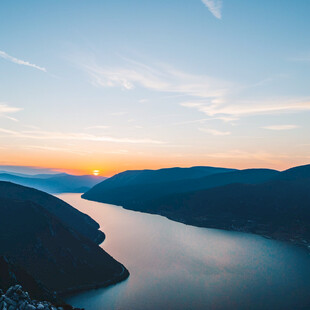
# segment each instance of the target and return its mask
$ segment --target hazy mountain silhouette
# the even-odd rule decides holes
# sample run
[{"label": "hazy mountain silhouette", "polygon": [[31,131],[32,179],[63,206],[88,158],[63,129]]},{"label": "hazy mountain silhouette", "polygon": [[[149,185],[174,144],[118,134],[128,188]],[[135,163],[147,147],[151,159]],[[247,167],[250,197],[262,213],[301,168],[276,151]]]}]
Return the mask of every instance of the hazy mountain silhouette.
[{"label": "hazy mountain silhouette", "polygon": [[[84,229],[97,230],[98,224],[85,215],[58,199],[50,195],[36,190],[5,182],[0,182],[0,255],[5,256],[14,266],[18,266],[35,280],[40,282],[51,291],[63,292],[84,289],[117,282],[127,277],[128,273],[125,267],[116,261],[94,242],[90,238]],[[69,215],[82,225],[83,229],[75,229],[79,226],[72,225],[73,221],[67,221]],[[65,216],[59,216],[63,209]],[[21,279],[26,278],[30,281],[24,273]]]},{"label": "hazy mountain silhouette", "polygon": [[63,173],[57,174],[47,174],[29,175],[18,173],[10,173],[4,172],[0,174],[0,181],[7,181],[26,186],[31,187],[50,193],[61,193],[70,192],[81,193],[86,191],[98,183],[106,179],[105,177],[95,176],[88,175],[80,176],[71,175]]}]

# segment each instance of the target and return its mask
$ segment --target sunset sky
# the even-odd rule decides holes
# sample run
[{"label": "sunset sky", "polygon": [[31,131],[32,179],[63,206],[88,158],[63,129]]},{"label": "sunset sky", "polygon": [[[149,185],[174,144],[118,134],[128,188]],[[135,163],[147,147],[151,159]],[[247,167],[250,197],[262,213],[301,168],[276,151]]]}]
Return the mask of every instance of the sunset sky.
[{"label": "sunset sky", "polygon": [[0,165],[18,165],[50,168],[79,174],[90,173],[95,169],[107,176],[128,169],[135,169],[203,165],[240,168],[263,167],[282,169],[310,162],[310,0],[271,0],[126,0],[56,0],[52,1],[32,0],[23,1],[3,0],[0,6]]}]

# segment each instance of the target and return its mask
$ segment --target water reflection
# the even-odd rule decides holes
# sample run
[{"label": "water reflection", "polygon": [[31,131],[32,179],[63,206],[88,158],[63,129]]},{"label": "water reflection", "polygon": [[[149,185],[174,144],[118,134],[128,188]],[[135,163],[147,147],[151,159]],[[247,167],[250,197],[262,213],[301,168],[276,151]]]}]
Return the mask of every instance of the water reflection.
[{"label": "water reflection", "polygon": [[78,307],[84,307],[88,310],[116,309],[120,310],[200,309],[307,309],[309,298],[307,293],[310,288],[310,256],[304,250],[283,243],[265,239],[259,236],[193,227],[170,221],[162,217],[125,210],[120,207],[82,200],[78,194],[64,194],[59,197],[95,219],[101,226],[107,237],[101,247],[127,267],[131,274],[128,280],[115,286],[86,292],[69,298],[68,302]]}]

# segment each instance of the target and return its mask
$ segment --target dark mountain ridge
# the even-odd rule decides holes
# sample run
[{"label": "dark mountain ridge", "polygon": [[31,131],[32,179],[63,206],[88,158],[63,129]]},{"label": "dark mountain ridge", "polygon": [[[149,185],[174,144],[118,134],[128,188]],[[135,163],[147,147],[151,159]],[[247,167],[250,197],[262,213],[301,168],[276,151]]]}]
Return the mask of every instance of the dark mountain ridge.
[{"label": "dark mountain ridge", "polygon": [[287,180],[275,180],[260,184],[233,184],[200,191],[173,195],[148,202],[147,207],[143,206],[143,212],[149,212],[163,215],[171,219],[198,226],[231,230],[237,230],[270,236],[276,239],[286,240],[290,240],[306,246],[310,243],[310,177],[305,179]]},{"label": "dark mountain ridge", "polygon": [[[109,190],[105,188],[105,181],[95,187],[96,191],[91,190],[83,195],[82,198],[120,205],[126,208],[143,212],[159,214],[180,222],[197,226],[252,232],[283,240],[289,240],[310,248],[310,165],[305,165],[286,170],[282,172],[266,169],[248,169],[210,175],[205,177],[188,180],[181,180],[159,184],[141,184],[134,186],[125,186]],[[98,189],[102,189],[101,193]]]},{"label": "dark mountain ridge", "polygon": [[[85,215],[58,199],[45,193],[36,190],[5,182],[0,182],[0,257],[4,257],[2,262],[3,272],[0,283],[4,290],[9,286],[18,282],[24,286],[29,288],[29,292],[36,294],[41,298],[51,300],[54,291],[61,295],[65,293],[108,285],[118,282],[127,278],[129,274],[126,268],[114,259],[93,241],[84,231],[80,232],[76,228],[69,226],[67,221],[59,218],[52,205],[56,204],[57,208],[70,210],[69,214],[73,217],[77,213],[77,218],[82,224]],[[9,277],[11,270],[16,277]],[[88,229],[94,229],[92,225],[88,225]],[[8,276],[4,282],[5,271]],[[92,223],[90,218],[85,221]]]},{"label": "dark mountain ridge", "polygon": [[233,169],[213,167],[195,166],[196,167],[184,168],[177,167],[171,168],[164,168],[156,170],[129,170],[119,173],[112,177],[108,179],[105,184],[106,188],[110,189],[115,188],[132,185],[143,184],[151,184],[164,182],[176,181],[186,179],[192,179],[202,177],[213,174],[217,173],[221,173],[233,171],[237,169]]},{"label": "dark mountain ridge", "polygon": [[278,171],[269,169],[249,169],[232,171],[230,168],[226,170],[210,170],[210,172],[221,171],[220,173],[211,174],[201,177],[200,175],[192,176],[192,178],[184,178],[188,176],[185,173],[183,179],[178,179],[173,181],[167,182],[165,178],[160,182],[154,182],[134,184],[126,182],[123,184],[121,175],[117,175],[113,178],[118,181],[118,187],[111,186],[111,179],[108,179],[100,183],[82,195],[83,198],[91,200],[119,205],[130,208],[134,208],[134,205],[138,203],[145,203],[150,200],[165,196],[170,194],[188,192],[236,183],[254,184],[268,181],[280,173]]},{"label": "dark mountain ridge", "polygon": [[42,206],[57,217],[67,226],[77,231],[86,237],[99,244],[105,239],[104,233],[99,230],[99,224],[87,215],[77,210],[68,204],[54,196],[48,194],[44,192],[31,188],[19,185],[9,182],[0,181],[0,198],[6,199],[10,199],[22,201],[30,201]]}]

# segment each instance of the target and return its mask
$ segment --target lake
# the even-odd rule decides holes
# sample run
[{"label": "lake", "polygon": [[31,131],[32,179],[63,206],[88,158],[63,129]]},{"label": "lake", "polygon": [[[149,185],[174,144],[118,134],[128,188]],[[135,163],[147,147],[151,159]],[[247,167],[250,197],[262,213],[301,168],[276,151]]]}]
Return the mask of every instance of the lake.
[{"label": "lake", "polygon": [[79,194],[60,194],[59,197],[81,211],[89,215],[98,222],[106,235],[106,239],[101,245],[108,253],[127,267],[130,273],[129,279],[111,287],[88,291],[67,298],[67,302],[76,307],[82,307],[88,310],[153,310],[238,309],[291,309],[310,309],[310,256],[306,250],[286,243],[271,240],[255,235],[189,226],[169,220],[164,217],[126,210],[121,207],[81,199]]}]

